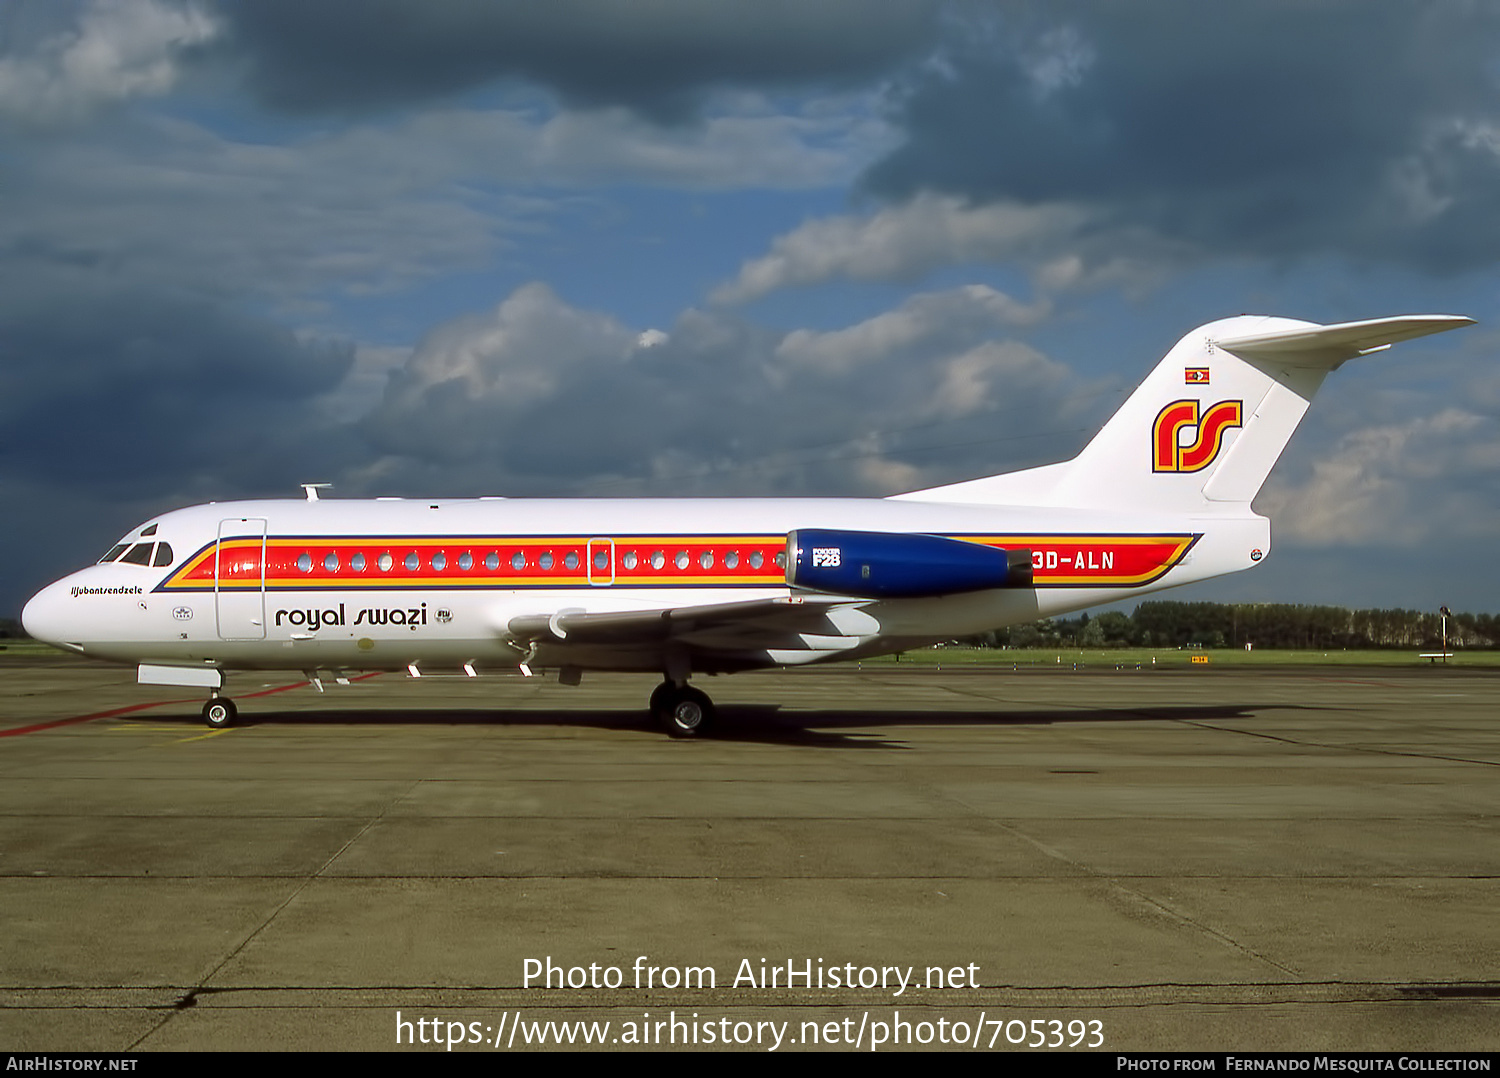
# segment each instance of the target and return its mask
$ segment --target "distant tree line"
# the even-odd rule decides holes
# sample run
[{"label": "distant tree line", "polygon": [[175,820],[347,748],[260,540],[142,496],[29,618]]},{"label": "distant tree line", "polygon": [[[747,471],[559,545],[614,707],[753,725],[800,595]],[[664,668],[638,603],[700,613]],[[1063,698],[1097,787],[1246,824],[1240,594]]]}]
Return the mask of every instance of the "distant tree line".
[{"label": "distant tree line", "polygon": [[[1116,611],[1070,618],[1052,618],[982,634],[965,642],[989,647],[1076,647],[1080,648],[1155,647],[1241,648],[1248,643],[1257,648],[1292,649],[1439,649],[1443,640],[1441,616],[1437,613],[1403,609],[1352,610],[1344,607],[1286,604],[1147,601],[1139,604],[1131,615]],[[1447,618],[1448,647],[1493,648],[1500,644],[1500,616],[1486,614],[1458,613]]]}]

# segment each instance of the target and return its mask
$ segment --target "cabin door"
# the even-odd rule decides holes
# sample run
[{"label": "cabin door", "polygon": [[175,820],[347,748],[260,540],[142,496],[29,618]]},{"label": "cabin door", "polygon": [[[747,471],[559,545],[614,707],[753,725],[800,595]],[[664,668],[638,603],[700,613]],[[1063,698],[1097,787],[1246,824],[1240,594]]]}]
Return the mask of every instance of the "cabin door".
[{"label": "cabin door", "polygon": [[219,638],[226,640],[256,640],[265,638],[265,580],[267,521],[262,518],[231,518],[220,521],[214,557],[215,603]]}]

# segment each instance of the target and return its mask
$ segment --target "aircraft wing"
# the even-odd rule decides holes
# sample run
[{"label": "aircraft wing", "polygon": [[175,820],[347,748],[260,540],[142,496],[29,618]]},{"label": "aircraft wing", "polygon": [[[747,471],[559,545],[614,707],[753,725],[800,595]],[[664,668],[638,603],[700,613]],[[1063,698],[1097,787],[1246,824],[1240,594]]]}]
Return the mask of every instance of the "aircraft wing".
[{"label": "aircraft wing", "polygon": [[590,645],[628,645],[729,635],[772,642],[793,635],[848,637],[873,634],[879,627],[875,619],[859,610],[871,601],[832,596],[785,596],[773,598],[639,611],[594,612],[564,609],[552,614],[521,615],[508,620],[507,633],[518,642]]}]

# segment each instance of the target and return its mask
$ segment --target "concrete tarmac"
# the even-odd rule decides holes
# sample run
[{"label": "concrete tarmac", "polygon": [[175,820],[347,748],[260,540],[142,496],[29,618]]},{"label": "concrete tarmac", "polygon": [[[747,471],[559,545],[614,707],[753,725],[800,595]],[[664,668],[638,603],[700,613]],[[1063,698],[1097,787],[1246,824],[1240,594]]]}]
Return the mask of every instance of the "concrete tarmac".
[{"label": "concrete tarmac", "polygon": [[276,675],[232,678],[242,723],[224,732],[202,726],[193,692],[134,685],[133,671],[77,661],[10,659],[0,662],[0,1045],[12,1050],[445,1050],[516,1050],[596,1037],[604,1047],[933,1048],[1160,1050],[1500,1050],[1500,673],[1458,669],[977,670],[878,664],[700,680],[722,709],[718,737],[681,743],[649,726],[643,710],[653,677],[591,675],[576,689],[540,679],[376,676],[320,695]]}]

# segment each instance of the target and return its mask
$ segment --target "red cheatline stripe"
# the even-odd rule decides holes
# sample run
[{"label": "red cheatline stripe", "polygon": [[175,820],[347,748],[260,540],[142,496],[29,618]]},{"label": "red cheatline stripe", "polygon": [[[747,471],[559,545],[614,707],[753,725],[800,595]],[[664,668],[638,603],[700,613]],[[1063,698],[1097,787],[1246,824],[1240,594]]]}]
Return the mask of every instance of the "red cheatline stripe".
[{"label": "red cheatline stripe", "polygon": [[[86,715],[51,721],[13,729],[0,731],[0,738],[18,736],[99,719],[118,716],[158,707],[186,703],[198,703],[198,698],[162,700],[138,704]],[[241,699],[265,696],[287,691],[308,685],[308,680],[299,681],[252,693],[242,694]],[[349,679],[353,681],[363,680],[380,675],[380,671],[374,671]]]}]

